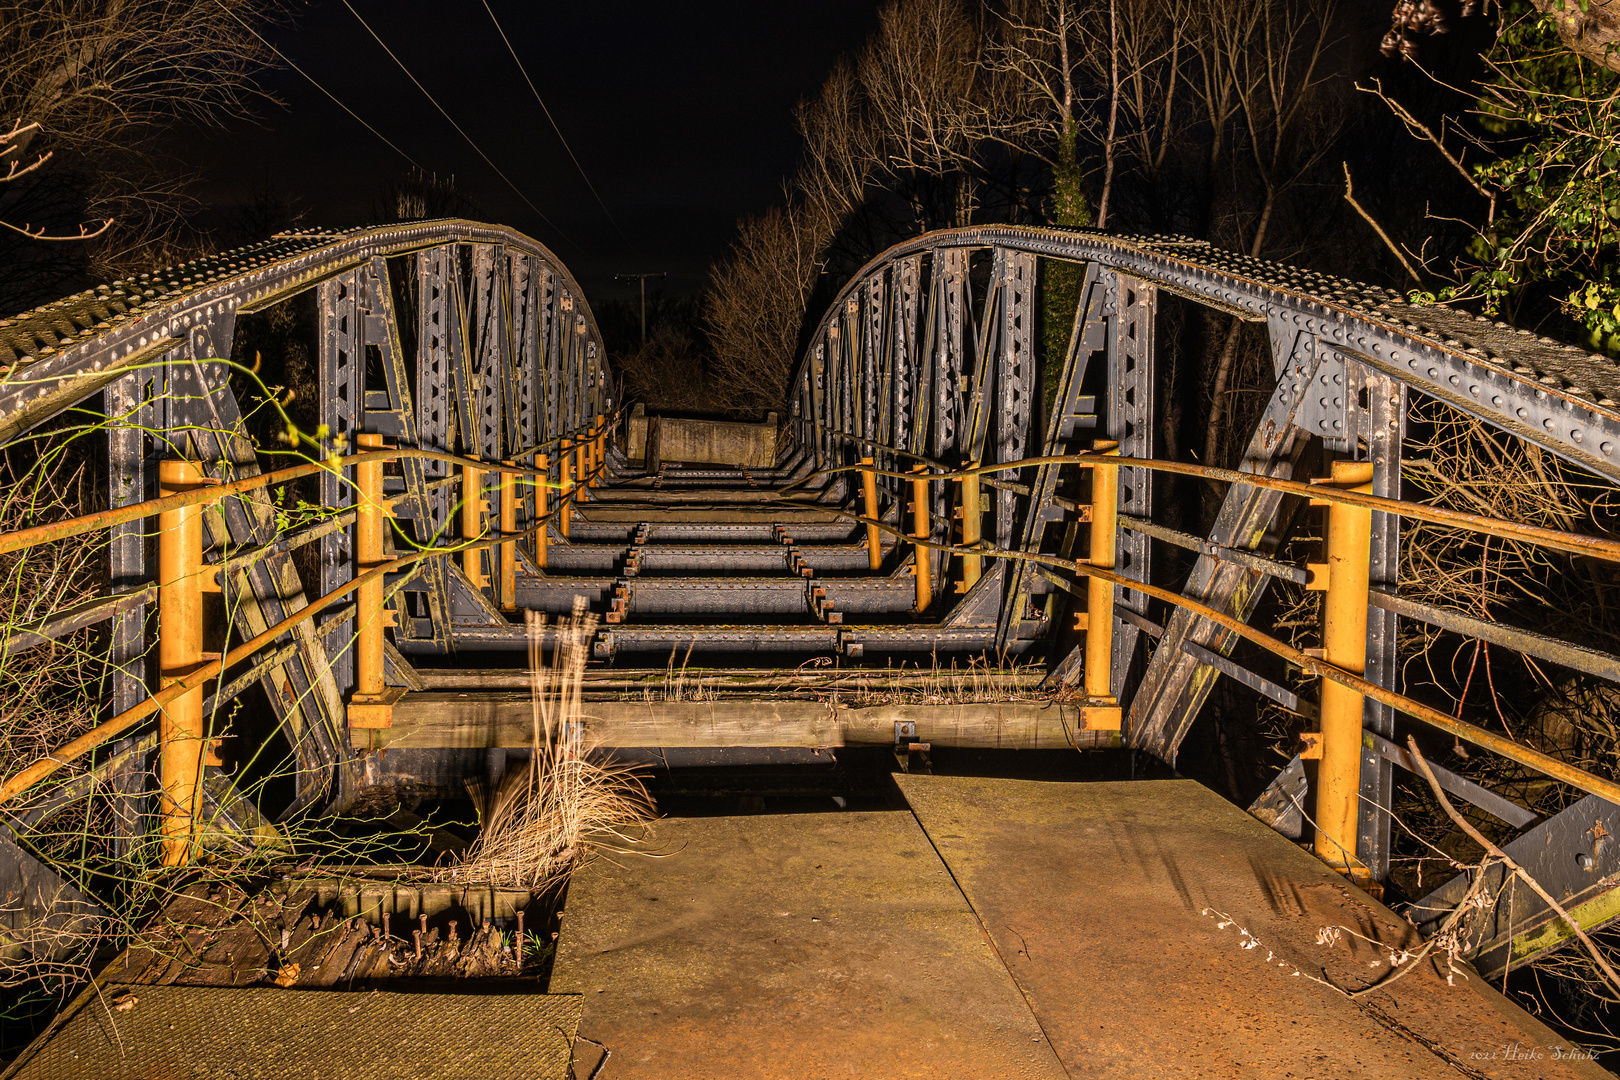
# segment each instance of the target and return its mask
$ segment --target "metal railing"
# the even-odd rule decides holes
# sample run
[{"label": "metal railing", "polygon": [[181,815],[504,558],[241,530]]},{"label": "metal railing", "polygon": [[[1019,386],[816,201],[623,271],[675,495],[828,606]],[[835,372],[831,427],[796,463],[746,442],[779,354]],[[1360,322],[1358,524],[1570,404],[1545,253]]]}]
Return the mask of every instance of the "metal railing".
[{"label": "metal railing", "polygon": [[[159,814],[166,865],[189,862],[195,843],[203,766],[212,754],[205,723],[205,685],[275,645],[288,631],[356,595],[358,686],[347,708],[350,730],[387,729],[397,695],[385,688],[382,627],[391,624],[388,604],[399,590],[385,591],[385,581],[430,559],[474,556],[488,549],[501,549],[503,568],[515,565],[515,545],[529,535],[537,564],[545,566],[545,529],[551,522],[566,523],[574,506],[604,474],[607,435],[616,419],[599,416],[588,429],[515,456],[532,458],[533,466],[485,461],[427,450],[383,446],[381,436],[360,435],[363,452],[285,468],[229,482],[210,481],[198,463],[179,460],[162,462],[162,497],[0,535],[0,554],[13,553],[154,517],[158,519],[159,575],[155,585],[161,688],[15,773],[0,786],[2,805],[97,748],[158,714],[162,804]],[[345,468],[354,468],[359,502],[351,512],[361,535],[355,577],[218,656],[203,652],[201,594],[224,588],[219,579],[241,564],[241,552],[211,564],[204,560],[201,513],[207,507],[317,474],[341,476]],[[463,491],[462,535],[452,547],[429,546],[390,558],[385,555],[385,523],[403,497],[383,497],[383,465],[404,460],[431,460],[460,466]],[[484,473],[500,475],[502,496],[497,530],[490,529],[478,484]],[[539,492],[538,512],[518,528],[516,488],[521,484]],[[552,481],[545,448],[558,447],[562,478]],[[547,507],[547,490],[559,492],[555,507]],[[236,680],[238,694],[252,680]],[[299,531],[318,534],[322,525]],[[514,596],[509,583],[501,596]]]}]

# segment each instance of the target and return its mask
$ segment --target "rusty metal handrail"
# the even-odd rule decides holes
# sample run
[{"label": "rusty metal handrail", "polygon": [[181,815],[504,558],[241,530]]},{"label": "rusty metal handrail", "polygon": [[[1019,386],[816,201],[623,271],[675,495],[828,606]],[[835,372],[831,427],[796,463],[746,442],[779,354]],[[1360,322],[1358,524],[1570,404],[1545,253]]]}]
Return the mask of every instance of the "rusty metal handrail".
[{"label": "rusty metal handrail", "polygon": [[[1102,465],[1140,468],[1278,491],[1316,500],[1357,506],[1443,526],[1475,531],[1496,537],[1536,544],[1569,554],[1620,563],[1620,541],[1550,529],[1319,484],[1311,484],[1222,468],[1151,459],[1117,457],[1089,454],[1044,456],[930,473],[929,480],[957,480],[1048,464],[1072,464],[1083,467]],[[878,476],[915,480],[916,474],[850,464],[817,470],[792,486],[802,486],[817,477],[849,472],[871,471]],[[919,460],[918,455],[897,451]]]},{"label": "rusty metal handrail", "polygon": [[[484,472],[505,473],[531,477],[542,476],[542,470],[534,467],[514,466],[435,451],[412,448],[389,448],[289,467],[229,482],[211,483],[194,490],[84,515],[63,521],[0,534],[0,556],[42,544],[66,539],[178,509],[232,497],[284,482],[324,472],[334,472],[347,466],[385,460],[418,459],[473,466]],[[513,456],[521,458],[539,452],[541,448],[531,448]],[[536,481],[552,489],[562,486],[548,481]],[[599,465],[592,474],[599,473],[605,466]]]},{"label": "rusty metal handrail", "polygon": [[1010,551],[985,547],[969,548],[920,539],[882,521],[844,511],[834,511],[840,517],[883,530],[911,543],[952,554],[1025,561],[1057,568],[1117,585],[1155,598],[1205,618],[1318,677],[1331,680],[1455,736],[1580,789],[1620,805],[1620,784],[1598,777],[1538,751],[1458,719],[1403,694],[1384,688],[1361,676],[1315,658],[1227,614],[1162,587],[1133,579],[1106,568],[1050,555]]},{"label": "rusty metal handrail", "polygon": [[[371,568],[213,660],[209,660],[131,708],[112,717],[30,765],[0,785],[0,804],[5,802],[101,744],[117,736],[158,711],[162,706],[205,684],[273,642],[301,622],[307,620],[368,583],[424,560],[464,550],[480,550],[511,542],[511,538],[498,536],[459,545],[453,549],[423,549]],[[566,503],[544,517],[537,518],[532,524],[541,525],[566,507]]]},{"label": "rusty metal handrail", "polygon": [[[426,547],[371,568],[213,660],[206,661],[124,712],[117,714],[30,765],[0,785],[1,804],[80,757],[156,713],[163,706],[200,687],[272,643],[282,635],[365,585],[427,559],[512,544],[512,536],[499,535],[443,547]],[[549,470],[508,465],[415,448],[384,448],[337,459],[289,467],[227,483],[208,484],[190,491],[0,536],[0,555],[186,507],[206,504],[285,481],[351,465],[412,458],[470,465],[482,471],[531,477],[549,476]],[[577,490],[564,490],[555,508],[526,523],[531,530],[571,511],[576,502]],[[585,476],[592,480],[606,471],[605,455]],[[514,457],[537,455],[551,442],[527,449]],[[560,488],[566,485],[531,479],[533,485]],[[586,431],[601,432],[600,425]]]}]

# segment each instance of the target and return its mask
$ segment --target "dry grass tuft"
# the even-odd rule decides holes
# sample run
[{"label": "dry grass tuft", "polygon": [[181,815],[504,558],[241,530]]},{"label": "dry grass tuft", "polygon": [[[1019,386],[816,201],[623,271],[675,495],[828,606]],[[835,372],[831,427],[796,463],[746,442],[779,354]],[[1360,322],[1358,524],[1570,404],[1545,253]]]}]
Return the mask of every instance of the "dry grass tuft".
[{"label": "dry grass tuft", "polygon": [[960,667],[956,658],[951,658],[949,667],[942,667],[935,655],[929,668],[918,665],[908,669],[904,666],[874,673],[850,695],[849,702],[857,708],[909,704],[942,705],[1034,701],[1051,696],[1038,690],[1044,667],[993,667],[986,657],[968,657],[966,667]]},{"label": "dry grass tuft", "polygon": [[528,611],[533,737],[528,765],[510,771],[480,807],[482,832],[460,862],[440,873],[441,880],[484,883],[536,890],[555,884],[596,850],[620,850],[642,839],[630,834],[657,816],[651,799],[631,767],[589,760],[583,733],[582,686],[585,667],[597,620],[577,601],[573,616],[556,623],[556,646],[549,666],[544,661],[545,614]]}]

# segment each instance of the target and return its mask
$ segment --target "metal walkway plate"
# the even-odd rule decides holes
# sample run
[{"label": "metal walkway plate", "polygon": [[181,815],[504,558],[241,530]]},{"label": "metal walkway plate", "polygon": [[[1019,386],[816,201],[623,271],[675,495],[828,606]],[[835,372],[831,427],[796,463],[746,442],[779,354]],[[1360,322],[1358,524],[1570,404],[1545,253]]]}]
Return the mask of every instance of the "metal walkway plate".
[{"label": "metal walkway plate", "polygon": [[1077,784],[912,775],[896,777],[916,815],[970,902],[1072,1077],[1381,1078],[1608,1077],[1597,1065],[1557,1057],[1566,1043],[1469,973],[1451,986],[1426,962],[1390,987],[1354,1000],[1312,978],[1357,990],[1389,974],[1383,951],[1343,933],[1337,944],[1318,944],[1319,929],[1336,925],[1397,946],[1417,943],[1412,927],[1272,830],[1191,780]]},{"label": "metal walkway plate", "polygon": [[574,875],[551,987],[586,996],[577,1075],[583,1080],[594,1066],[587,1037],[610,1052],[601,1079],[696,1078],[924,1077],[928,1080],[1065,1077],[1037,1024],[912,815],[901,811],[663,820],[650,847],[668,857],[602,857]]},{"label": "metal walkway plate", "polygon": [[[576,995],[462,995],[149,985],[115,988],[82,996],[67,1020],[29,1049],[11,1080],[193,1080],[199,1078],[285,1077],[300,1080],[488,1080],[493,1077],[521,1077],[525,1080],[566,1080],[582,1001]],[[132,996],[139,1000],[125,1011],[116,1006]]]}]

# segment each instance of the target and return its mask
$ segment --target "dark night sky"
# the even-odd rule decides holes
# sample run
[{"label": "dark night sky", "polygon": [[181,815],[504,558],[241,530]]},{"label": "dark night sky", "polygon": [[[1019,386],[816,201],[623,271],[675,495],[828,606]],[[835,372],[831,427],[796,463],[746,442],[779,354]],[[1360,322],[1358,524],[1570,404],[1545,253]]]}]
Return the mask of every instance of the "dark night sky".
[{"label": "dark night sky", "polygon": [[[568,239],[546,224],[478,156],[337,0],[319,0],[288,26],[266,34],[279,50],[429,171],[452,175],[485,220],[514,226],[550,246],[580,279],[590,299],[631,295],[634,285],[614,285],[612,274],[623,271],[669,271],[669,292],[700,290],[709,264],[730,242],[738,216],[770,206],[798,157],[791,109],[798,98],[814,92],[837,55],[859,46],[874,25],[876,0],[823,0],[801,3],[702,0],[678,4],[617,0],[549,5],[490,0],[544,100],[628,240],[610,222],[582,182],[478,0],[351,0],[363,16],[451,115]],[[256,119],[216,130],[178,132],[174,154],[201,174],[196,191],[206,204],[203,222],[228,224],[238,202],[265,188],[298,198],[309,224],[355,224],[367,220],[384,180],[409,168],[407,162],[290,69],[266,72],[260,83],[286,106],[261,105]]]}]

